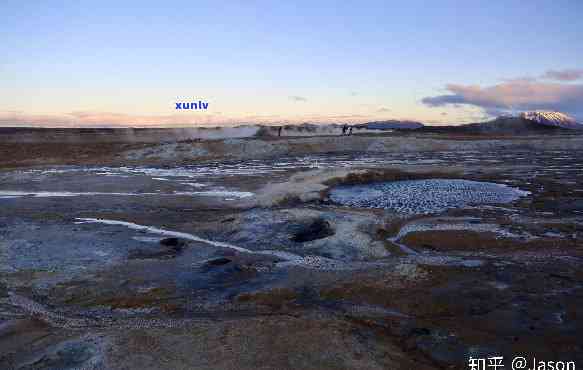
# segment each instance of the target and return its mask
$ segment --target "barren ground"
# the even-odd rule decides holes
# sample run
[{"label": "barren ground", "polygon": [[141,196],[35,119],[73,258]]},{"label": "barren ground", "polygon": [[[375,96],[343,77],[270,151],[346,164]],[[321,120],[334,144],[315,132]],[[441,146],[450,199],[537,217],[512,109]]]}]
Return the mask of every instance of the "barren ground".
[{"label": "barren ground", "polygon": [[[583,154],[581,137],[567,136],[519,138],[397,134],[371,136],[167,142],[162,144],[138,142],[29,142],[0,142],[0,368],[31,369],[184,369],[201,368],[252,369],[441,369],[467,369],[468,357],[525,356],[538,359],[583,362],[582,322],[583,308]],[[330,193],[337,186],[421,179],[461,179],[501,184],[530,193],[512,202],[501,204],[474,204],[433,214],[402,213],[392,209],[344,206],[331,200]]]}]

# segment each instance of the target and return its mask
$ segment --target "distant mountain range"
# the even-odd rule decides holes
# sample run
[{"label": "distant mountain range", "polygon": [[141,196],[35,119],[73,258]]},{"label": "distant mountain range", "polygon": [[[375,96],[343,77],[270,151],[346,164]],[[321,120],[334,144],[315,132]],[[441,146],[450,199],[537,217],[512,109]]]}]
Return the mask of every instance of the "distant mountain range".
[{"label": "distant mountain range", "polygon": [[563,132],[566,130],[583,130],[583,123],[579,123],[573,118],[563,113],[546,111],[532,111],[530,112],[524,112],[517,116],[501,116],[491,121],[461,125],[439,126],[428,126],[416,121],[403,121],[395,120],[377,121],[360,124],[353,126],[358,129],[377,130],[416,130],[434,132],[441,132],[445,131],[450,132],[487,133],[519,133],[531,131],[534,132],[549,132],[550,128]]},{"label": "distant mountain range", "polygon": [[501,116],[491,121],[461,125],[439,126],[424,126],[422,131],[431,132],[448,132],[506,134],[537,133],[579,132],[583,133],[583,124],[577,122],[571,117],[565,114],[558,112],[536,111],[524,112],[517,116]]}]

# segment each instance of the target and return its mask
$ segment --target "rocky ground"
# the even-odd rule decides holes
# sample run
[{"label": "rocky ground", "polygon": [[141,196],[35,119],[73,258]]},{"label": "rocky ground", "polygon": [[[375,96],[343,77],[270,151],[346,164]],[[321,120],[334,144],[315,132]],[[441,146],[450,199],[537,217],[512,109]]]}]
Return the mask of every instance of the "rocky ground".
[{"label": "rocky ground", "polygon": [[[467,369],[469,357],[504,356],[508,369],[513,356],[583,363],[583,343],[580,336],[583,301],[583,153],[570,147],[579,138],[549,139],[538,150],[533,143],[546,141],[541,137],[516,146],[512,139],[495,139],[397,138],[351,137],[332,153],[323,153],[337,138],[327,138],[320,148],[310,138],[271,140],[261,154],[257,138],[232,142],[135,143],[63,145],[51,152],[44,143],[27,144],[11,151],[5,143],[0,182],[0,368],[15,369],[298,369]],[[418,152],[416,140],[438,140],[439,144]],[[341,190],[352,202],[341,202],[335,194]],[[501,188],[514,191],[510,198],[497,192]],[[234,150],[226,158],[219,155],[227,147]],[[434,180],[445,186],[432,192]],[[235,151],[241,144],[249,150]],[[421,186],[413,192],[407,185]]]}]

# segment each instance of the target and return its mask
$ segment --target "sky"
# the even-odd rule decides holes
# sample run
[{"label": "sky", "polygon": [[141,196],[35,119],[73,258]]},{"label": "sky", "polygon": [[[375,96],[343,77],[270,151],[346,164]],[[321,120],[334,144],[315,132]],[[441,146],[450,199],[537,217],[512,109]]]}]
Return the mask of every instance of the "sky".
[{"label": "sky", "polygon": [[[0,126],[208,126],[259,123],[269,124],[292,123],[361,122],[390,119],[415,120],[430,124],[452,124],[482,121],[499,115],[527,110],[559,110],[583,121],[583,0],[394,1],[171,1],[44,1],[0,0]],[[176,102],[207,101],[208,110],[176,110]]]}]

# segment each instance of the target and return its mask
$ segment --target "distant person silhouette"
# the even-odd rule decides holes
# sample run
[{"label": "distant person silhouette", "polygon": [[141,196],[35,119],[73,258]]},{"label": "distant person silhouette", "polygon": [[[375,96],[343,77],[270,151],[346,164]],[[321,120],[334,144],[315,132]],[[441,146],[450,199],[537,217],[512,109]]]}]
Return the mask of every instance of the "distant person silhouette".
[{"label": "distant person silhouette", "polygon": [[347,130],[348,128],[346,124],[344,124],[342,128],[342,134],[343,136],[346,135]]},{"label": "distant person silhouette", "polygon": [[278,137],[281,137],[282,132],[282,128],[281,125],[278,129]]},{"label": "distant person silhouette", "polygon": [[348,130],[349,130],[348,133],[349,136],[353,135],[352,134],[353,127],[351,125]]}]

